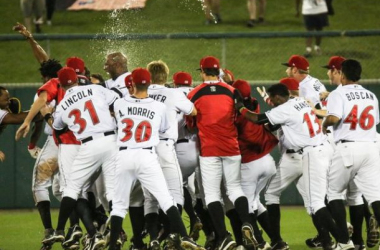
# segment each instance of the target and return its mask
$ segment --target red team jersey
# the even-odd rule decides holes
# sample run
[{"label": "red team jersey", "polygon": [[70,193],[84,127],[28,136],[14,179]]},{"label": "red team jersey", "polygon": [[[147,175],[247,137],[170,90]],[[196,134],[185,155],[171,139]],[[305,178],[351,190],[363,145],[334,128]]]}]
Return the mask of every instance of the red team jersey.
[{"label": "red team jersey", "polygon": [[196,125],[199,131],[198,134],[200,141],[200,155],[204,157],[211,156],[233,156],[240,155],[239,145],[237,138],[237,129],[235,125],[235,119],[236,115],[234,107],[234,101],[237,90],[231,86],[225,83],[217,81],[203,83],[195,88],[189,93],[188,97],[194,104],[197,110]]},{"label": "red team jersey", "polygon": [[[61,88],[58,78],[52,78],[37,90],[37,92],[38,96],[41,92],[46,91],[47,93],[47,102],[51,102],[52,100],[56,100],[56,101],[57,106],[61,100],[62,100],[65,94],[65,90]],[[56,144],[74,144],[78,145],[82,144],[78,141],[77,141],[72,131],[68,130],[68,131],[62,134],[57,139],[55,131],[53,134]]]},{"label": "red team jersey", "polygon": [[[251,122],[244,118],[243,116],[239,115],[236,122],[236,125],[238,129],[238,137],[239,145],[242,157],[242,163],[247,163],[258,159],[262,157],[271,152],[274,147],[278,144],[278,140],[272,133],[265,129],[263,125],[259,125]],[[259,113],[260,111],[259,105],[254,112]]]}]

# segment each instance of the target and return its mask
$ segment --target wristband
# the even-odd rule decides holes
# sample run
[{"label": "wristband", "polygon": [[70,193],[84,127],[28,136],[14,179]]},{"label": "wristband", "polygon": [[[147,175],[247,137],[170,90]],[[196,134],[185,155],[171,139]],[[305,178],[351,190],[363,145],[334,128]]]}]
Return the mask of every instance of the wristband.
[{"label": "wristband", "polygon": [[238,111],[242,114],[241,115],[245,117],[245,115],[248,111],[248,109],[244,107],[245,108],[243,108]]},{"label": "wristband", "polygon": [[44,119],[47,123],[51,117],[52,119],[52,114],[51,113],[47,113],[44,117]]},{"label": "wristband", "polygon": [[34,143],[30,143],[29,142],[28,149],[34,149],[36,145]]}]

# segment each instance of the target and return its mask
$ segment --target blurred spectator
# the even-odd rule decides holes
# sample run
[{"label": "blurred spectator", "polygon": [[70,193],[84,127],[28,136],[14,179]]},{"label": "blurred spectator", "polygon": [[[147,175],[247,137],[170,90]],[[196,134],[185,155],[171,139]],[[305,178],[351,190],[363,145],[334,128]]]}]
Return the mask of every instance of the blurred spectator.
[{"label": "blurred spectator", "polygon": [[51,26],[52,24],[52,19],[55,9],[56,0],[46,0],[46,11],[47,21],[47,25]]},{"label": "blurred spectator", "polygon": [[104,83],[104,78],[99,74],[91,74],[90,79],[93,84],[100,84]]},{"label": "blurred spectator", "polygon": [[206,17],[206,21],[205,24],[208,25],[214,23],[219,23],[223,20],[221,20],[220,11],[220,0],[204,0],[204,9]]},{"label": "blurred spectator", "polygon": [[[327,6],[325,0],[312,0],[314,1],[307,0],[303,0],[302,9],[302,13],[304,21],[305,26],[308,31],[322,31],[324,27],[329,26],[328,17],[328,11]],[[312,54],[312,43],[313,37],[306,37],[306,51],[304,55],[306,57],[310,57]],[[316,35],[314,49],[317,55],[321,55],[321,51],[320,44],[321,46],[322,37]],[[300,4],[301,0],[296,0],[296,8],[298,14],[299,12]]]},{"label": "blurred spectator", "polygon": [[[250,27],[254,27],[256,23],[262,23],[264,22],[264,18],[266,6],[266,0],[247,0],[247,7],[249,14],[249,21],[247,22],[247,26]],[[258,9],[256,4],[258,1]],[[259,17],[257,20],[257,16]]]},{"label": "blurred spectator", "polygon": [[45,3],[44,0],[21,0],[21,7],[23,14],[24,18],[24,22],[27,29],[31,31],[32,29],[32,16],[34,15],[35,32],[37,33],[41,33],[42,32],[40,27],[43,23],[43,15],[44,7]]}]

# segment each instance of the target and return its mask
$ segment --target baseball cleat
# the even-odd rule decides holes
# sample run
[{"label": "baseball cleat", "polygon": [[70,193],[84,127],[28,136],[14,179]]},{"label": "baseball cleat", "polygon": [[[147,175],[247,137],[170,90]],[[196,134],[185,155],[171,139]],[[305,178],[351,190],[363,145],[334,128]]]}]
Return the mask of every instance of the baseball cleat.
[{"label": "baseball cleat", "polygon": [[181,240],[179,235],[177,234],[169,234],[166,241],[166,247],[168,250],[171,249],[176,249],[180,250],[182,249],[181,244]]},{"label": "baseball cleat", "polygon": [[355,250],[366,250],[366,246],[363,244],[361,245],[353,245],[355,246]]},{"label": "baseball cleat", "polygon": [[346,243],[342,243],[338,242],[336,246],[335,250],[355,250],[355,247],[352,241],[350,239],[350,241]]},{"label": "baseball cleat", "polygon": [[271,250],[272,248],[269,243],[265,242],[264,242],[260,244],[259,244],[257,249],[260,250]]},{"label": "baseball cleat", "polygon": [[66,249],[72,249],[71,246],[75,243],[79,241],[83,235],[82,229],[78,226],[80,225],[75,225],[72,227],[70,227],[63,243],[62,242],[62,247]]},{"label": "baseball cleat", "polygon": [[314,238],[310,238],[305,241],[306,245],[311,249],[322,249],[323,247],[322,248],[322,243],[319,237],[319,235],[315,236]]},{"label": "baseball cleat", "polygon": [[378,223],[375,217],[372,215],[369,221],[369,228],[367,228],[367,240],[366,242],[368,247],[371,248],[377,245],[379,241],[380,236]]},{"label": "baseball cleat", "polygon": [[149,250],[159,250],[161,249],[160,244],[158,240],[154,240],[150,242],[149,245]]},{"label": "baseball cleat", "polygon": [[347,222],[347,228],[349,235],[349,236],[351,239],[354,229],[351,223]]},{"label": "baseball cleat", "polygon": [[44,237],[41,242],[42,242],[43,245],[52,245],[55,241],[55,235],[54,237],[55,232],[54,229],[50,228],[49,229],[45,229],[44,233]]},{"label": "baseball cleat", "polygon": [[216,245],[216,241],[214,233],[209,234],[211,235],[206,236],[205,249],[207,250],[211,250],[215,249]]},{"label": "baseball cleat", "polygon": [[63,242],[65,239],[64,230],[56,230],[54,234],[54,238],[55,242]]},{"label": "baseball cleat", "polygon": [[217,249],[218,250],[231,250],[236,248],[236,243],[232,238],[232,236],[228,233],[227,235],[220,244]]},{"label": "baseball cleat", "polygon": [[104,240],[102,235],[98,233],[96,233],[93,237],[89,238],[87,238],[86,243],[84,249],[87,250],[103,250],[105,247],[106,243]]},{"label": "baseball cleat", "polygon": [[199,234],[200,230],[202,230],[203,226],[203,225],[199,218],[197,218],[195,222],[192,226],[191,232],[189,236],[195,241],[197,241],[198,240],[200,235]]},{"label": "baseball cleat", "polygon": [[185,249],[200,250],[204,250],[206,249],[196,243],[191,237],[187,236],[183,237],[182,238],[181,243],[181,247]]},{"label": "baseball cleat", "polygon": [[271,244],[272,250],[289,250],[290,248],[288,244],[286,242],[282,241],[277,241],[279,242],[275,242]]},{"label": "baseball cleat", "polygon": [[51,250],[52,248],[52,244],[42,244],[41,248],[39,249],[42,250]]},{"label": "baseball cleat", "polygon": [[244,223],[241,230],[242,230],[243,240],[243,246],[248,250],[256,250],[258,245],[258,243],[254,236],[253,230],[252,226],[248,223]]}]

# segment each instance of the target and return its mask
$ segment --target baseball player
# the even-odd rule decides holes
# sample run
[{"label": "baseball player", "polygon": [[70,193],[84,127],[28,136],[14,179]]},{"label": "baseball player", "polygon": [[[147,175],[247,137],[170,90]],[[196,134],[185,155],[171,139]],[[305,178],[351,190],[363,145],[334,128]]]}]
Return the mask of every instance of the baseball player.
[{"label": "baseball player", "polygon": [[[61,86],[66,90],[65,96],[57,106],[54,116],[53,128],[59,133],[67,126],[81,143],[73,164],[71,171],[68,175],[66,186],[63,192],[56,235],[58,239],[63,233],[65,224],[70,214],[74,209],[76,205],[76,201],[83,188],[90,185],[92,176],[94,176],[101,166],[105,181],[107,200],[112,201],[116,151],[116,147],[115,124],[109,110],[118,96],[115,92],[107,90],[98,85],[78,86],[77,76],[74,70],[68,67],[64,67],[58,73]],[[99,249],[105,245],[105,242],[100,234],[96,233],[96,228],[92,224],[86,226],[89,237],[86,243],[88,249]],[[44,118],[51,121],[51,114],[47,113]]]},{"label": "baseball player", "polygon": [[379,123],[378,108],[378,101],[375,95],[358,84],[361,76],[361,66],[359,61],[349,59],[342,62],[341,87],[330,93],[327,105],[328,114],[323,123],[323,129],[325,133],[328,126],[333,126],[333,134],[336,145],[329,174],[328,198],[331,211],[335,221],[340,231],[340,236],[337,240],[337,249],[355,249],[353,243],[349,238],[346,223],[345,212],[343,200],[343,192],[347,187],[350,180],[353,179],[355,183],[373,209],[378,222],[380,218],[380,198],[378,192],[380,185],[378,181],[380,177],[380,170],[377,165],[379,160],[379,156],[376,145],[376,129],[375,125]]},{"label": "baseball player", "polygon": [[83,86],[83,85],[87,85],[92,84],[89,79],[85,76],[85,63],[81,58],[77,57],[68,57],[66,61],[66,66],[74,69],[77,74],[79,84]]},{"label": "baseball player", "polygon": [[307,190],[305,204],[310,212],[320,224],[316,225],[321,233],[323,247],[327,249],[331,249],[331,243],[327,232],[331,232],[334,236],[338,236],[338,231],[324,202],[326,193],[326,177],[333,150],[331,146],[328,142],[326,136],[321,133],[321,126],[315,114],[304,98],[295,98],[289,99],[289,93],[287,87],[282,84],[277,84],[272,86],[268,89],[269,97],[275,108],[263,114],[255,114],[247,109],[240,103],[236,104],[241,114],[252,122],[261,124],[269,121],[273,126],[277,124],[281,125],[284,136],[279,139],[283,140],[282,144],[286,150],[293,150],[298,153],[302,154],[302,162],[305,190]]},{"label": "baseball player", "polygon": [[[258,208],[259,195],[262,190],[267,184],[269,180],[276,172],[276,168],[275,163],[271,155],[269,154],[278,142],[277,138],[269,131],[264,128],[264,125],[258,125],[250,122],[240,115],[236,122],[238,131],[239,147],[242,155],[241,172],[241,182],[242,188],[249,201],[249,211],[253,220],[257,220],[255,212]],[[258,113],[260,112],[260,108],[256,99],[251,97],[251,88],[247,81],[241,80],[235,81],[232,86],[240,92],[243,98],[245,106],[249,107],[251,111]],[[254,227],[255,237],[259,244],[259,249],[271,249],[271,246],[265,242],[258,228],[256,222],[252,226]],[[272,235],[270,231],[268,235]]]},{"label": "baseball player", "polygon": [[[177,114],[178,126],[178,139],[175,145],[175,148],[182,174],[183,178],[184,188],[183,186],[184,196],[184,208],[189,217],[190,221],[190,236],[196,241],[199,237],[199,232],[203,226],[198,217],[195,213],[193,206],[193,201],[189,189],[188,185],[189,181],[189,177],[195,173],[195,169],[199,166],[199,151],[197,145],[197,135],[189,132],[186,127],[186,123],[185,114],[181,112],[182,113]],[[178,72],[173,75],[173,82],[174,86],[183,92],[186,97],[192,89],[192,78],[190,74],[186,72]]]},{"label": "baseball player", "polygon": [[237,136],[237,130],[234,123],[236,114],[234,108],[234,103],[236,99],[241,98],[237,90],[229,85],[219,80],[219,60],[213,56],[208,56],[201,59],[200,64],[200,73],[203,83],[195,88],[189,93],[188,97],[194,104],[198,111],[196,121],[188,119],[187,124],[189,128],[197,127],[199,131],[198,134],[200,141],[200,166],[206,202],[215,230],[218,241],[219,249],[224,250],[230,249],[236,246],[235,242],[227,232],[224,220],[224,213],[222,205],[220,201],[221,197],[221,191],[220,187],[223,178],[229,198],[233,204],[242,222],[243,245],[248,249],[255,249],[257,245],[248,211],[249,205],[240,184],[240,167],[241,159]]},{"label": "baseball player", "polygon": [[111,78],[105,81],[102,85],[107,88],[115,91],[121,96],[129,95],[128,90],[125,85],[124,81],[125,77],[131,74],[128,70],[127,65],[127,58],[123,53],[119,52],[113,52],[115,53],[108,54],[106,58],[106,62],[104,64],[104,69]]},{"label": "baseball player", "polygon": [[[168,79],[169,69],[167,65],[162,61],[152,61],[147,66],[152,78],[152,84],[149,86],[148,91],[149,97],[166,105],[170,128],[164,133],[160,133],[160,139],[159,143],[156,147],[156,151],[170,192],[181,212],[184,203],[182,175],[175,150],[174,145],[178,138],[178,130],[177,113],[183,112],[186,115],[193,116],[197,114],[197,111],[193,104],[186,97],[183,92],[177,89],[168,88],[164,86]],[[146,222],[150,221],[154,222],[158,212],[158,205],[152,196],[148,194],[145,198],[145,205]],[[150,229],[151,237],[156,238],[153,231]],[[149,226],[151,229],[154,225]]]},{"label": "baseball player", "polygon": [[118,140],[119,152],[117,156],[114,208],[111,213],[111,238],[109,250],[116,250],[116,240],[120,232],[123,220],[127,212],[129,205],[129,196],[134,183],[138,179],[141,183],[143,187],[156,197],[162,209],[169,216],[172,235],[168,238],[169,244],[178,249],[184,247],[197,248],[198,246],[187,236],[186,229],[183,223],[175,202],[168,190],[164,176],[154,149],[159,143],[159,131],[164,133],[170,128],[166,105],[154,100],[148,96],[148,87],[151,81],[149,71],[142,68],[137,68],[132,72],[133,86],[135,90],[134,96],[126,97],[115,102],[115,114],[118,125]]}]

